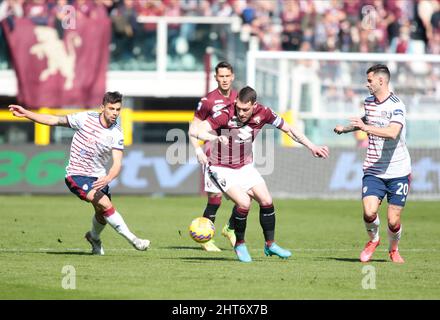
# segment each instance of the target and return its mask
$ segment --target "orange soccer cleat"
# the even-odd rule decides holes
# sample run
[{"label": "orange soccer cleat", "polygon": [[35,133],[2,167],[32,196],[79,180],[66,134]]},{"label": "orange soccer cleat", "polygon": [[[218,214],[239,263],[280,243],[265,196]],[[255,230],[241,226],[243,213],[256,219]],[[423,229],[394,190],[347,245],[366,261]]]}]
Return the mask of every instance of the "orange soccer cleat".
[{"label": "orange soccer cleat", "polygon": [[397,263],[404,263],[404,260],[400,255],[398,250],[393,250],[389,252],[389,255],[392,262]]},{"label": "orange soccer cleat", "polygon": [[360,261],[363,262],[369,262],[373,254],[376,249],[376,247],[380,244],[380,240],[376,241],[378,242],[374,242],[370,241],[366,244],[364,249],[363,250],[360,255]]}]

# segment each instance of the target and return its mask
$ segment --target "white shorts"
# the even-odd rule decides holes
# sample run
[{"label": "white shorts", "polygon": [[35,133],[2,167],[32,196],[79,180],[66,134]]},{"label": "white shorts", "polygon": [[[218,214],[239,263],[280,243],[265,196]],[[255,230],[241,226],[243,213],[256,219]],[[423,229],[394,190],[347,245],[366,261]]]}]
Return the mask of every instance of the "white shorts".
[{"label": "white shorts", "polygon": [[[257,185],[264,182],[264,180],[258,171],[254,168],[253,164],[249,164],[237,169],[233,169],[225,167],[215,166],[210,166],[211,171],[217,174],[218,182],[222,188],[225,193],[231,186],[237,185],[245,191],[247,191]],[[220,193],[222,192],[213,181],[212,181],[208,172],[207,166],[205,166],[204,174],[205,188],[206,192],[216,193]]]}]

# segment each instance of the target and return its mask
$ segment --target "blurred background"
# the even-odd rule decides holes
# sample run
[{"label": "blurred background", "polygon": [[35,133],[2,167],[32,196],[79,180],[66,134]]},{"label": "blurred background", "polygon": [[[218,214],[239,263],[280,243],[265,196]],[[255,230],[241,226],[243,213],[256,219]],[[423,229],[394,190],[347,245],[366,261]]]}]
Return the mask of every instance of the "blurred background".
[{"label": "blurred background", "polygon": [[[186,132],[200,98],[215,88],[214,66],[224,59],[234,65],[236,90],[247,84],[257,89],[260,102],[274,109],[318,144],[327,144],[332,150],[332,158],[325,162],[311,158],[307,151],[268,128],[257,142],[259,165],[265,171],[269,189],[278,197],[358,198],[362,174],[361,165],[365,152],[366,136],[360,133],[337,136],[331,131],[336,124],[346,124],[348,117],[362,114],[362,102],[367,95],[365,71],[374,63],[387,63],[392,75],[392,89],[407,106],[407,140],[413,160],[413,197],[421,199],[440,199],[440,0],[132,0],[0,0],[0,193],[63,193],[63,177],[72,130],[65,128],[48,128],[14,118],[6,111],[9,104],[18,103],[41,112],[63,114],[96,107],[105,91],[120,91],[124,96],[124,111],[121,118],[127,147],[123,171],[114,186],[116,192],[131,194],[199,194],[201,189],[200,171],[191,149],[177,136]],[[185,161],[172,161],[169,147],[177,142]]]}]

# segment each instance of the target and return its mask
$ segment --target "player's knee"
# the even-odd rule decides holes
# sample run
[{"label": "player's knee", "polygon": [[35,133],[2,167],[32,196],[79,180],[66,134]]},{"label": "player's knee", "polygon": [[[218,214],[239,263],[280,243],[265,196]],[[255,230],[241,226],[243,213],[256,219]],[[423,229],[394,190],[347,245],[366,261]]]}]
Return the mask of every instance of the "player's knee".
[{"label": "player's knee", "polygon": [[364,221],[368,223],[373,222],[375,219],[376,221],[377,216],[377,212],[371,211],[373,212],[368,212],[367,210],[367,213],[364,209],[363,217]]},{"label": "player's knee", "polygon": [[218,207],[221,203],[222,199],[222,194],[215,194],[212,193],[208,194],[208,202],[209,204],[218,205]]},{"label": "player's knee", "polygon": [[388,220],[388,225],[391,231],[392,230],[393,230],[399,227],[400,225],[400,217],[389,217]]},{"label": "player's knee", "polygon": [[271,197],[266,197],[268,198],[263,199],[262,198],[259,202],[260,207],[269,207],[273,206],[273,201]]},{"label": "player's knee", "polygon": [[247,199],[242,199],[238,201],[237,202],[236,204],[238,208],[249,211],[251,206],[251,201]]},{"label": "player's knee", "polygon": [[375,205],[370,205],[366,204],[368,205],[364,205],[363,212],[364,217],[367,218],[375,218],[377,215],[378,211],[378,207]]}]

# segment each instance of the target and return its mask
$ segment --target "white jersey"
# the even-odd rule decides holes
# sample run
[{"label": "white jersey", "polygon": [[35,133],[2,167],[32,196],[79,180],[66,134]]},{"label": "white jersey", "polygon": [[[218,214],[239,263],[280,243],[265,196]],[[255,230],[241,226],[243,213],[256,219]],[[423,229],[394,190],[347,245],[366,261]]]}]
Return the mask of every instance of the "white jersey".
[{"label": "white jersey", "polygon": [[406,144],[406,110],[405,106],[398,97],[391,93],[389,97],[380,104],[373,95],[366,98],[364,103],[366,124],[381,128],[388,127],[390,123],[398,123],[402,125],[401,133],[395,140],[376,136],[377,135],[368,134],[369,143],[365,160],[363,166],[364,175],[371,175],[386,179],[406,176],[411,173],[411,159]]},{"label": "white jersey", "polygon": [[116,149],[123,150],[123,136],[121,127],[118,121],[107,129],[101,123],[98,112],[81,112],[76,114],[67,115],[68,122],[71,128],[76,131],[73,137],[71,145],[69,163],[66,169],[66,176],[78,175],[92,177],[101,177],[106,175],[106,170],[105,166],[112,157],[112,149]]}]

